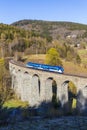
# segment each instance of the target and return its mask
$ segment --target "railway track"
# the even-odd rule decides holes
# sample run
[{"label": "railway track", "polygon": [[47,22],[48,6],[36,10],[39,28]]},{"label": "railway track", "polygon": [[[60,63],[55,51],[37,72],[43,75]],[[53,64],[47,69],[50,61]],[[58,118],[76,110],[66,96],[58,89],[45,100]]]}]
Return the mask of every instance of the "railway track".
[{"label": "railway track", "polygon": [[[60,73],[51,71],[39,69],[33,68],[30,67],[30,70],[31,69],[42,71],[50,72],[51,73],[56,73],[60,74],[61,75],[74,76],[83,78],[87,78],[87,76],[80,75],[76,74],[71,74],[63,72],[65,73],[61,74]],[[26,67],[24,63],[17,61],[11,60],[10,62],[15,65],[26,68],[29,68],[29,67]]]}]

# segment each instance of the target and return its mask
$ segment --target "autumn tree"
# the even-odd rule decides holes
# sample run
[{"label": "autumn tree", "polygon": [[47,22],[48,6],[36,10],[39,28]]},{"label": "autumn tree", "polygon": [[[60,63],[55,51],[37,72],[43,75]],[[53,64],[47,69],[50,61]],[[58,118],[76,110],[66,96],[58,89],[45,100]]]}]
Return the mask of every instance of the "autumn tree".
[{"label": "autumn tree", "polygon": [[12,89],[11,88],[11,79],[9,75],[7,75],[5,68],[5,60],[4,59],[0,59],[0,106],[2,106],[6,100],[9,100],[12,96],[13,98],[13,93],[14,93]]},{"label": "autumn tree", "polygon": [[60,59],[59,54],[55,48],[51,48],[47,51],[46,58],[46,64],[53,65],[62,65],[62,61]]}]

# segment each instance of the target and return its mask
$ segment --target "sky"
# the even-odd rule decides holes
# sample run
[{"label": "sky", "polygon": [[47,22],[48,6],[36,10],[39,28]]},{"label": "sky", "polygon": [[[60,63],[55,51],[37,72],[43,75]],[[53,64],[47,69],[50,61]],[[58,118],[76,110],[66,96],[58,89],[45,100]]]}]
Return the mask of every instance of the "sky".
[{"label": "sky", "polygon": [[0,23],[9,24],[10,24],[17,21],[27,19],[37,20],[54,21],[62,21],[73,22],[78,23],[87,24],[87,0],[0,0]]}]

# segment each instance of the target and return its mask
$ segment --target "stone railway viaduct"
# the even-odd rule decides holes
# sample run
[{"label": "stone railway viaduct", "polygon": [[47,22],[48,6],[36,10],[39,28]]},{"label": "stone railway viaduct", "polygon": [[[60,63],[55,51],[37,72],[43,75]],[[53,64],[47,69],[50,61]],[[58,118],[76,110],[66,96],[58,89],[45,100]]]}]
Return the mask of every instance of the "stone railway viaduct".
[{"label": "stone railway viaduct", "polygon": [[57,97],[60,101],[62,105],[62,106],[66,103],[68,102],[68,85],[69,81],[72,81],[75,85],[77,88],[77,92],[78,98],[80,105],[83,109],[86,103],[85,102],[87,98],[87,77],[74,76],[74,75],[61,74],[50,72],[40,70],[36,69],[28,68],[26,66],[14,61],[10,61],[9,64],[9,68],[12,79],[12,87],[15,91],[19,97],[22,101],[28,101],[31,107],[32,106],[39,105],[41,102],[46,101],[44,102],[52,101],[53,90],[52,89],[52,84],[53,80],[55,80],[57,85],[57,90],[56,88],[57,96]]}]

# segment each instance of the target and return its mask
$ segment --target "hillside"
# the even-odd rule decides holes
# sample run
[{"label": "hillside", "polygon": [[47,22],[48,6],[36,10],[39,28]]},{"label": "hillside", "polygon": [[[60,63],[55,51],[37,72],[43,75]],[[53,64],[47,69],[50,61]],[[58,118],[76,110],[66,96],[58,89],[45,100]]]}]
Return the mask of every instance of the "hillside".
[{"label": "hillside", "polygon": [[45,37],[49,36],[50,37],[53,39],[63,39],[70,38],[72,39],[72,43],[74,38],[74,41],[78,42],[84,39],[85,40],[87,41],[86,36],[87,38],[87,25],[79,24],[80,23],[66,22],[54,22],[50,21],[34,20],[20,20],[22,21],[15,22],[11,25],[16,26],[22,28],[26,30],[37,32],[42,36]]}]

